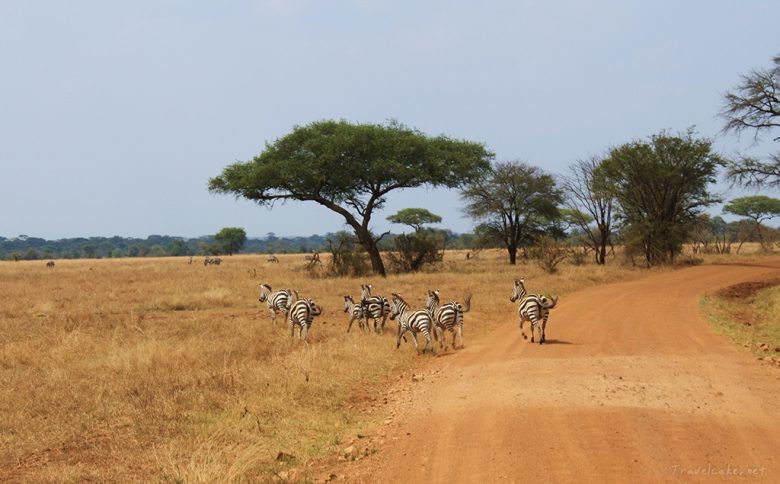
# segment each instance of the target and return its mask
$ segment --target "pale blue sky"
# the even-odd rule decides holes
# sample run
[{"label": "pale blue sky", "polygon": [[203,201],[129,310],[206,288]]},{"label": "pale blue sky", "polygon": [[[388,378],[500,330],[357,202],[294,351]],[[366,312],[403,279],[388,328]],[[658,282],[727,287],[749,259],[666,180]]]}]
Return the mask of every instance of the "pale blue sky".
[{"label": "pale blue sky", "polygon": [[[244,227],[249,235],[305,235],[341,230],[344,220],[314,203],[292,203],[269,210],[228,196],[208,194],[206,181],[234,160],[247,160],[295,126],[326,118],[382,123],[391,117],[432,135],[441,134],[483,142],[502,160],[520,159],[559,174],[575,160],[666,129],[681,131],[694,124],[701,136],[719,136],[721,96],[752,68],[766,68],[780,51],[780,2],[774,1],[383,1],[210,1],[0,0],[0,236],[24,234],[52,239],[79,236],[206,235],[226,226]],[[456,192],[416,190],[391,194],[386,209],[376,215],[376,230],[391,228],[383,219],[402,207],[423,206],[445,218],[441,226],[460,232],[471,230]],[[717,137],[716,147],[724,152],[750,151],[750,139]],[[776,148],[762,144],[758,153]]]}]

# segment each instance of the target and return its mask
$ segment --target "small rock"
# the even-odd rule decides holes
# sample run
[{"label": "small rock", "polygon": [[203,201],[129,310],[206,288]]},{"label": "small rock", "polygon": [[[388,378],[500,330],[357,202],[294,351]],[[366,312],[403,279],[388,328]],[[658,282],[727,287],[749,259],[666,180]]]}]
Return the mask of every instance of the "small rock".
[{"label": "small rock", "polygon": [[354,445],[350,445],[350,446],[342,450],[342,455],[346,458],[353,461],[357,453],[357,450]]}]

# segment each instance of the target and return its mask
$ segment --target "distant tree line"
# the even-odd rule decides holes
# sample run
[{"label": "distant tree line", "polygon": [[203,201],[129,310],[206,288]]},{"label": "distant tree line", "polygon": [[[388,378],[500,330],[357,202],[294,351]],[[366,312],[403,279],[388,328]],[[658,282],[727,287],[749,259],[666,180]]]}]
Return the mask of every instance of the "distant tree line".
[{"label": "distant tree line", "polygon": [[[188,238],[173,236],[151,235],[146,238],[106,237],[82,237],[51,240],[25,235],[14,237],[0,237],[0,260],[94,259],[101,258],[215,255],[229,254],[214,236],[206,236],[195,238]],[[246,238],[240,250],[233,253],[307,253],[315,250],[323,252],[328,250],[328,241],[337,237],[333,232],[320,235],[281,237],[270,232],[261,238]],[[438,230],[449,248],[461,249],[473,247],[474,234],[457,234],[448,230]],[[388,234],[379,246],[383,250],[394,250],[396,234]]]}]

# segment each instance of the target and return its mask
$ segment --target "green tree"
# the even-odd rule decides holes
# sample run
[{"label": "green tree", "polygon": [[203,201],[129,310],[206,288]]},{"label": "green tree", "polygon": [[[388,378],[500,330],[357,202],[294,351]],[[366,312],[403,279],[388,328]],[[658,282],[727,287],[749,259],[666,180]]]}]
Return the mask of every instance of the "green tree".
[{"label": "green tree", "polygon": [[345,121],[326,120],[295,128],[287,135],[267,145],[264,151],[250,161],[231,164],[218,176],[209,181],[210,192],[232,194],[255,201],[262,205],[272,206],[274,202],[291,200],[315,202],[342,216],[368,254],[374,271],[385,276],[385,269],[377,244],[384,234],[377,236],[371,230],[371,219],[375,211],[383,207],[387,195],[394,190],[423,186],[457,187],[480,176],[488,168],[493,155],[481,144],[463,140],[454,140],[444,136],[431,137],[395,122],[384,124],[352,124]]},{"label": "green tree", "polygon": [[624,233],[628,250],[642,253],[648,266],[672,261],[680,251],[695,218],[703,209],[719,200],[708,192],[708,185],[715,182],[716,169],[722,162],[721,158],[712,151],[710,139],[694,139],[692,129],[683,134],[673,136],[664,132],[651,136],[648,141],[636,141],[614,148],[596,171],[596,175],[606,191],[617,200],[621,210],[621,217],[626,225]]},{"label": "green tree", "polygon": [[756,195],[737,198],[727,203],[723,208],[723,212],[737,215],[751,219],[755,223],[754,227],[763,246],[765,242],[761,222],[780,216],[780,199],[773,198],[763,195]]},{"label": "green tree", "polygon": [[415,232],[419,232],[424,224],[440,223],[443,219],[441,217],[423,208],[405,208],[392,215],[388,216],[387,220],[393,223],[407,225],[413,228]]},{"label": "green tree", "polygon": [[402,234],[394,238],[394,243],[397,255],[391,254],[392,262],[396,269],[402,272],[411,272],[420,270],[424,265],[442,261],[446,241],[445,232],[423,228],[424,224],[440,223],[443,218],[423,208],[405,208],[386,218],[393,223],[407,225],[415,229],[413,234]]},{"label": "green tree", "polygon": [[[741,83],[735,88],[724,95],[724,104],[720,114],[726,122],[722,132],[732,132],[740,134],[746,131],[752,133],[755,141],[759,140],[762,135],[780,128],[780,54],[773,59],[774,66],[765,70],[753,70],[749,74],[741,76]],[[780,151],[769,155],[769,160],[763,161],[749,157],[738,157],[727,162],[727,176],[735,182],[745,186],[780,186]],[[780,134],[773,137],[774,142],[780,141]]]},{"label": "green tree", "polygon": [[562,202],[562,192],[557,188],[554,178],[537,167],[531,166],[521,162],[498,162],[487,176],[468,185],[461,193],[462,198],[466,203],[466,213],[478,222],[477,232],[490,239],[499,242],[507,249],[510,264],[516,264],[518,248],[523,244],[531,244],[535,238],[551,229],[559,215],[558,205]]},{"label": "green tree", "polygon": [[225,227],[216,234],[214,236],[215,241],[221,246],[223,252],[231,255],[238,252],[242,248],[246,241],[246,233],[243,228],[233,227]]}]

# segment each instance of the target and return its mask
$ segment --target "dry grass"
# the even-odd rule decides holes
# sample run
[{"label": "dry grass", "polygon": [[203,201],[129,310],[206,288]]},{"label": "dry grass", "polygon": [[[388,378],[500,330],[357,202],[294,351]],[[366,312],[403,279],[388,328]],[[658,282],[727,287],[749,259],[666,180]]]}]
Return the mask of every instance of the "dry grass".
[{"label": "dry grass", "polygon": [[[395,352],[392,325],[385,336],[345,333],[347,317],[342,311],[344,294],[358,295],[361,282],[372,282],[377,294],[402,293],[413,305],[422,306],[426,288],[438,288],[445,299],[462,299],[466,293],[474,293],[472,311],[466,315],[465,341],[503,325],[515,330],[515,308],[509,301],[513,276],[524,275],[529,290],[564,295],[585,286],[639,276],[648,272],[611,263],[605,267],[562,265],[560,273],[550,276],[533,265],[510,267],[503,252],[486,250],[475,260],[465,260],[464,253],[449,253],[442,272],[392,276],[385,279],[311,278],[303,269],[302,255],[280,256],[280,265],[266,263],[264,256],[227,256],[221,266],[204,267],[198,258],[190,266],[185,258],[60,261],[49,270],[43,262],[0,262],[0,480],[43,481],[89,480],[112,481],[179,481],[194,482],[265,480],[281,467],[297,465],[336,446],[339,439],[359,426],[365,414],[357,410],[391,374],[421,362],[408,343]],[[314,321],[309,346],[292,340],[281,317],[273,328],[265,305],[257,301],[259,282],[271,283],[275,288],[292,287],[321,304],[325,312]],[[276,461],[279,451],[295,456],[293,462]]]}]

